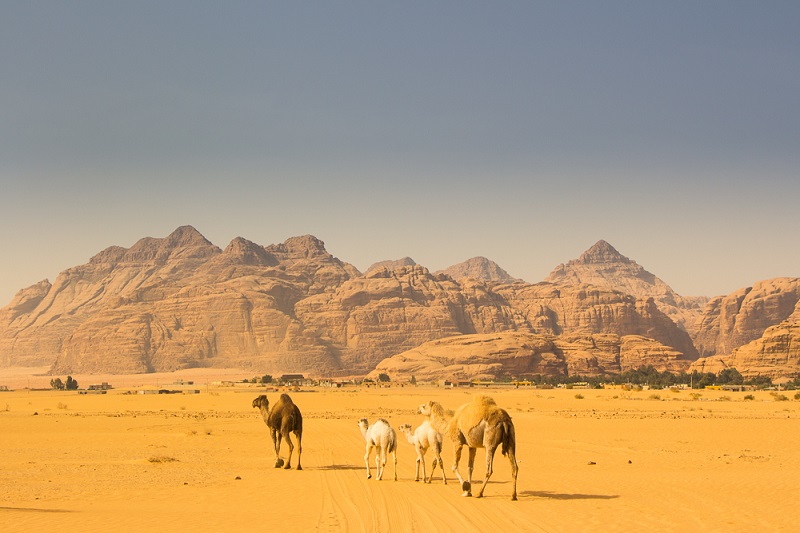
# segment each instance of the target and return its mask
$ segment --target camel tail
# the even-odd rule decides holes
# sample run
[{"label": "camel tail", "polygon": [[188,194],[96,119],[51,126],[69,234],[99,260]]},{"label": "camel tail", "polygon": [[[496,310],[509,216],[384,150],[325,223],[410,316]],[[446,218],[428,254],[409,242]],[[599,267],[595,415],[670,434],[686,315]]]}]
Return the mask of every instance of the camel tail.
[{"label": "camel tail", "polygon": [[515,455],[515,430],[510,418],[510,417],[502,422],[503,435],[502,442],[502,447],[501,451],[503,455],[507,455],[510,452]]}]

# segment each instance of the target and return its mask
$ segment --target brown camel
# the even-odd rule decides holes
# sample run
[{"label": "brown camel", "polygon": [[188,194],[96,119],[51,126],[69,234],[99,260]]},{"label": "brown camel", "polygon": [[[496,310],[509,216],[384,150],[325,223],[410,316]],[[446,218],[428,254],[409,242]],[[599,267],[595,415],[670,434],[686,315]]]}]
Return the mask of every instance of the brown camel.
[{"label": "brown camel", "polygon": [[[498,407],[493,399],[487,396],[478,395],[473,398],[472,402],[462,405],[452,417],[438,402],[432,401],[420,406],[419,412],[428,418],[432,426],[454,443],[454,463],[452,468],[462,486],[463,496],[471,496],[471,485],[474,460],[477,448],[486,448],[486,475],[477,497],[481,497],[492,473],[493,458],[496,448],[502,444],[502,453],[510,459],[512,474],[512,500],[517,500],[516,486],[518,467],[515,456],[515,431],[511,418],[506,411]],[[464,444],[469,448],[467,480],[463,479],[458,470],[458,466]]]},{"label": "brown camel", "polygon": [[302,444],[301,446],[303,423],[300,411],[287,394],[282,394],[270,410],[267,396],[262,394],[253,400],[252,406],[259,409],[264,420],[270,431],[276,456],[275,468],[279,468],[284,465],[284,461],[280,457],[281,440],[285,439],[289,448],[289,453],[284,469],[291,469],[291,459],[294,446],[290,437],[291,431],[296,435],[298,449],[297,458],[297,470],[302,470],[301,463]]}]

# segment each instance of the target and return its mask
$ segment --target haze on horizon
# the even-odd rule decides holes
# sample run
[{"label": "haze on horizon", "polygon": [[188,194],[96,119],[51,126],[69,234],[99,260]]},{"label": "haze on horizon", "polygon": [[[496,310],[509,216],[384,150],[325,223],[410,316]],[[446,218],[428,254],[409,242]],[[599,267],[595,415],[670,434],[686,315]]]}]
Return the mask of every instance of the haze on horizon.
[{"label": "haze on horizon", "polygon": [[534,283],[602,238],[684,295],[723,295],[766,278],[800,275],[800,249],[797,245],[797,200],[800,196],[800,44],[800,4],[795,2],[681,1],[665,3],[611,2],[405,2],[401,4],[358,2],[261,3],[189,1],[117,3],[82,1],[7,2],[0,23],[0,308],[20,289],[81,263],[109,245],[130,246],[143,236],[161,237],[188,223],[221,248],[238,235],[264,245],[311,233],[324,241],[329,252],[363,271],[373,262],[407,256],[435,271],[479,255],[490,258],[514,276]]}]

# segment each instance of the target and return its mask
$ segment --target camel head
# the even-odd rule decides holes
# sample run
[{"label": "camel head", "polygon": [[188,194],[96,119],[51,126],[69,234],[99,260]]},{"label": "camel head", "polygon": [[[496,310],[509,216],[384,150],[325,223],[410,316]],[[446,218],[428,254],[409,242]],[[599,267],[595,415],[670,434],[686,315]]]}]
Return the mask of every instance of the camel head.
[{"label": "camel head", "polygon": [[398,427],[399,431],[407,435],[409,435],[413,433],[412,426],[409,424],[403,424]]},{"label": "camel head", "polygon": [[262,408],[268,410],[269,406],[269,402],[266,395],[262,394],[253,400],[252,404],[253,408]]},{"label": "camel head", "polygon": [[419,406],[418,412],[424,416],[428,417],[435,413],[440,413],[443,411],[441,405],[434,401],[430,401]]},{"label": "camel head", "polygon": [[364,430],[368,429],[369,425],[368,419],[364,418],[361,418],[358,422],[358,426]]}]

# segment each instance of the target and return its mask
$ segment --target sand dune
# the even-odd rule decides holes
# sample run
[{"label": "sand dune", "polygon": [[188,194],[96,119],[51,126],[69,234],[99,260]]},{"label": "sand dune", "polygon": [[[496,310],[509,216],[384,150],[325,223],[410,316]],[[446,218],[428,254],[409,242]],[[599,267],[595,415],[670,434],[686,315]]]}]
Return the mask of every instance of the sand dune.
[{"label": "sand dune", "polygon": [[[415,408],[431,398],[453,409],[477,391],[434,387],[324,390],[290,392],[306,419],[301,472],[276,469],[267,429],[250,401],[264,389],[218,388],[203,385],[198,395],[140,395],[114,390],[105,395],[20,390],[0,393],[0,450],[2,454],[0,518],[7,529],[30,530],[64,526],[81,530],[120,529],[339,531],[793,531],[800,519],[796,504],[800,491],[797,479],[800,469],[800,400],[778,401],[767,392],[737,393],[706,391],[695,401],[688,391],[554,390],[483,390],[509,411],[516,425],[520,470],[517,503],[510,500],[510,467],[498,451],[494,473],[483,499],[464,498],[449,468],[454,454],[446,443],[443,455],[450,482],[445,486],[438,477],[430,485],[413,482],[415,450],[401,438],[397,481],[367,479],[363,460],[364,444],[356,422],[361,417],[385,417],[395,426],[422,421]],[[485,473],[484,456],[479,450],[474,476],[479,481]],[[755,394],[755,400],[744,401],[745,394]]]}]

